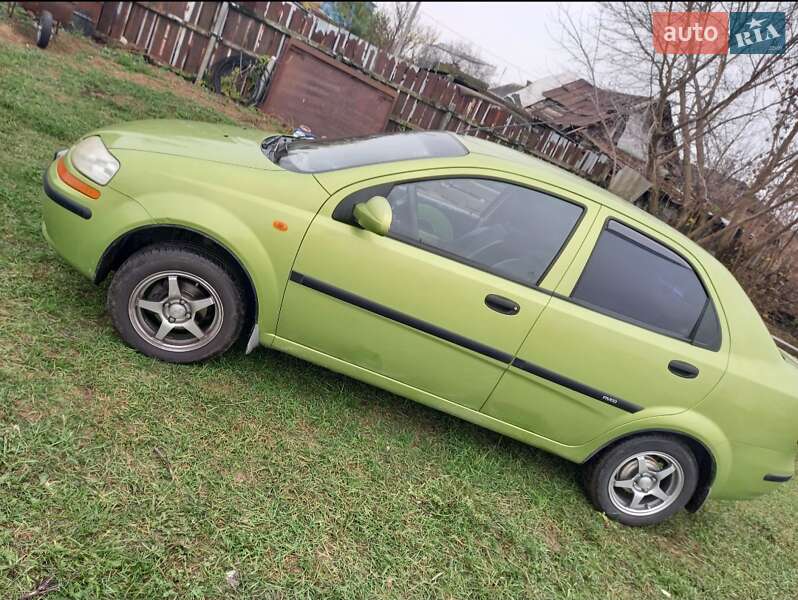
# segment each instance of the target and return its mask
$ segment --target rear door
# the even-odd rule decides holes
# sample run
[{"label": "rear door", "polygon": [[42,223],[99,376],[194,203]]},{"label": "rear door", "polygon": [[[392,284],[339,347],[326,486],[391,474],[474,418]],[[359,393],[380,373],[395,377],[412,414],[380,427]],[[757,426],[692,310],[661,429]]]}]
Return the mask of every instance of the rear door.
[{"label": "rear door", "polygon": [[728,335],[713,290],[699,264],[686,251],[640,224],[604,209],[579,256],[557,289],[556,293],[520,349],[518,355],[483,409],[485,413],[566,445],[579,445],[628,419],[685,411],[705,397],[724,374],[728,357]]},{"label": "rear door", "polygon": [[[300,248],[285,295],[278,326],[278,336],[475,410],[482,406],[551,297],[537,288],[542,282],[558,282],[598,211],[596,205],[567,200],[533,187],[529,180],[483,169],[436,169],[368,180],[335,193],[313,221]],[[352,217],[353,206],[377,194],[386,197],[393,208],[393,221],[388,236],[379,236],[358,227]]]}]

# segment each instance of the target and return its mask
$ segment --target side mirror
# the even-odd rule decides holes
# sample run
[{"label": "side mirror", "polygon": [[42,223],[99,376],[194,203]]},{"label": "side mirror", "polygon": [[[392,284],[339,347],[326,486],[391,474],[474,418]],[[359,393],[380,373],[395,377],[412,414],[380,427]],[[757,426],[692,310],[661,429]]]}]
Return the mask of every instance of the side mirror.
[{"label": "side mirror", "polygon": [[388,233],[392,220],[392,209],[386,198],[379,196],[375,196],[365,202],[356,204],[353,211],[354,218],[361,227],[378,235],[384,236]]}]

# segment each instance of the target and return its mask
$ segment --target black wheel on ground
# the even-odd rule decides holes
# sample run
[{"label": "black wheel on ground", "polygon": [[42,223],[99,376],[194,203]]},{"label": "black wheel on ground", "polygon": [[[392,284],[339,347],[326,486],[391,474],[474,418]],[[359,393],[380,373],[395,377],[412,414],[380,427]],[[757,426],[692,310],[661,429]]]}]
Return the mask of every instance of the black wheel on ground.
[{"label": "black wheel on ground", "polygon": [[37,28],[36,43],[38,47],[43,48],[47,47],[51,39],[54,25],[53,15],[48,10],[43,10],[38,17]]},{"label": "black wheel on ground", "polygon": [[211,253],[199,247],[177,244],[161,244],[146,247],[130,256],[116,272],[108,292],[108,309],[115,328],[127,344],[145,354],[168,362],[181,363],[200,362],[222,354],[239,338],[246,315],[245,298],[241,283],[227,265]]},{"label": "black wheel on ground", "polygon": [[210,85],[216,93],[226,95],[241,103],[249,106],[259,104],[264,96],[269,77],[266,65],[251,56],[243,54],[235,54],[217,61],[210,69]]},{"label": "black wheel on ground", "polygon": [[663,434],[645,434],[625,440],[611,447],[592,460],[585,468],[585,483],[587,495],[593,504],[610,518],[629,526],[645,526],[662,522],[682,509],[695,491],[699,474],[697,461],[689,447],[676,437]]}]

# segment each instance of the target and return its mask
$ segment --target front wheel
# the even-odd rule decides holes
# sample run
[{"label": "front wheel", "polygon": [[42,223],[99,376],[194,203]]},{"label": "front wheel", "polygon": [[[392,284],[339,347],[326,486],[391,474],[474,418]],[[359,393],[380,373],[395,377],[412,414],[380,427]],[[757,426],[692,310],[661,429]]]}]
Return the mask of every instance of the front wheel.
[{"label": "front wheel", "polygon": [[144,354],[169,362],[188,363],[203,361],[223,353],[239,338],[245,316],[244,296],[240,284],[226,266],[213,255],[198,248],[178,245],[158,245],[144,248],[127,259],[116,273],[108,292],[108,308],[115,328],[126,343]]},{"label": "front wheel", "polygon": [[593,504],[611,518],[624,524],[634,526],[645,526],[662,522],[683,508],[694,493],[698,479],[698,467],[695,457],[687,445],[674,436],[651,434],[624,440],[601,454],[587,466],[585,476],[586,491]]}]

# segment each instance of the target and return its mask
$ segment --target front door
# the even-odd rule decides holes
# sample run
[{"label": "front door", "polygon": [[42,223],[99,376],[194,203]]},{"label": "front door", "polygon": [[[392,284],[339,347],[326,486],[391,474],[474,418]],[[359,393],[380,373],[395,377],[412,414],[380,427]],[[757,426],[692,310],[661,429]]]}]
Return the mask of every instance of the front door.
[{"label": "front door", "polygon": [[710,392],[725,372],[728,354],[728,338],[708,281],[685,251],[630,219],[614,215],[605,209],[548,306],[519,351],[516,359],[484,407],[485,413],[566,445],[579,445],[630,419],[681,412],[695,405]]},{"label": "front door", "polygon": [[[484,170],[451,169],[405,174],[354,185],[332,196],[311,224],[298,254],[284,298],[276,335],[469,408],[480,409],[551,297],[535,286],[559,280],[596,214],[596,207],[567,201],[527,186],[526,180]],[[387,198],[393,210],[393,221],[388,236],[378,236],[357,226],[351,217],[354,204],[378,194]]]}]

